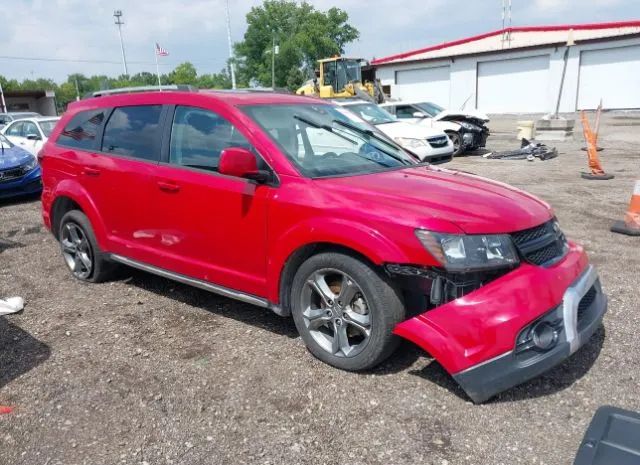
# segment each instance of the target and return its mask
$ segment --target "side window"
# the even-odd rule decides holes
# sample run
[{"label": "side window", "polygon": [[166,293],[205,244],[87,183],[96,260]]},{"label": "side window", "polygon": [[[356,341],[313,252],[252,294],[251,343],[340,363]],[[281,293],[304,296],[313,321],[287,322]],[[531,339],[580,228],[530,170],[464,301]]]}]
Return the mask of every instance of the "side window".
[{"label": "side window", "polygon": [[9,126],[5,134],[5,135],[10,136],[21,137],[24,123],[20,122],[16,122]]},{"label": "side window", "polygon": [[99,110],[83,111],[73,117],[60,134],[56,142],[61,145],[71,147],[87,150],[95,150],[95,139],[99,129],[105,117],[106,110],[101,109]]},{"label": "side window", "polygon": [[27,137],[32,135],[40,137],[39,136],[39,132],[35,124],[31,122],[24,122],[23,131],[23,137]]},{"label": "side window", "polygon": [[410,106],[399,106],[397,107],[396,108],[396,116],[401,119],[412,118],[414,118],[413,113],[419,111]]},{"label": "side window", "polygon": [[11,121],[11,120],[8,115],[0,115],[0,125],[7,124]]},{"label": "side window", "polygon": [[218,167],[220,155],[223,150],[230,147],[242,147],[251,149],[251,145],[246,139],[229,121],[210,111],[193,107],[179,106],[176,108],[171,133],[169,160],[172,164],[216,171]]},{"label": "side window", "polygon": [[158,161],[160,157],[159,153],[161,132],[159,123],[162,109],[162,105],[145,105],[140,106],[119,107],[114,110],[106,124],[102,144],[102,151],[136,158],[145,160]]}]

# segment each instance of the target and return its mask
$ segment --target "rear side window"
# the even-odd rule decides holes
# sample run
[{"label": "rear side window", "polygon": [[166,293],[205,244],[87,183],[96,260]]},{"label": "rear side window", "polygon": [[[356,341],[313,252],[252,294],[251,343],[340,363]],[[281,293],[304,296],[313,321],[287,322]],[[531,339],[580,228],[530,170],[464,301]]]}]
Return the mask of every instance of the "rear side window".
[{"label": "rear side window", "polygon": [[95,150],[95,140],[99,129],[105,117],[105,109],[82,111],[73,117],[60,134],[57,140],[58,144],[70,147],[88,150]]},{"label": "rear side window", "polygon": [[158,161],[160,157],[160,117],[162,109],[161,105],[119,107],[114,110],[106,125],[102,145],[102,152],[123,155],[146,160]]}]

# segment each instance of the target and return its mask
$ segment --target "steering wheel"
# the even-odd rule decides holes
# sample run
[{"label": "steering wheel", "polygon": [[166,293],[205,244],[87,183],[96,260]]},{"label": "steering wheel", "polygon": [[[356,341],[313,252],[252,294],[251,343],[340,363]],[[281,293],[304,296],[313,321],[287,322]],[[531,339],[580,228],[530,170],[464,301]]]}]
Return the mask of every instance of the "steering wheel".
[{"label": "steering wheel", "polygon": [[380,161],[384,159],[384,157],[380,151],[374,146],[368,143],[363,144],[359,150],[359,154],[373,161]]},{"label": "steering wheel", "polygon": [[321,157],[324,159],[328,159],[339,158],[339,156],[334,152],[327,152]]}]

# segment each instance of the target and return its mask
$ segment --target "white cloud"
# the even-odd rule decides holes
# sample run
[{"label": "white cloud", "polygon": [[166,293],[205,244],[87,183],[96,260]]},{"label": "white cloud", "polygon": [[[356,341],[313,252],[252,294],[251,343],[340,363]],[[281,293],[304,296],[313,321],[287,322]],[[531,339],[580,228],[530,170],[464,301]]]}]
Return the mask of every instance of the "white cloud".
[{"label": "white cloud", "polygon": [[[19,78],[49,76],[61,81],[72,72],[115,75],[121,73],[119,39],[112,15],[114,9],[123,9],[125,25],[123,31],[131,74],[143,70],[154,71],[153,45],[157,40],[171,55],[162,61],[165,70],[182,61],[192,61],[200,72],[218,71],[224,66],[228,54],[226,33],[225,0],[0,0],[0,9],[18,12],[5,17],[0,30],[0,55],[111,61],[115,64],[76,63],[0,60],[0,75]],[[317,8],[325,10],[335,5],[348,11],[351,23],[361,31],[361,39],[347,47],[347,53],[368,58],[379,57],[500,28],[501,0],[339,0],[309,0]],[[632,0],[513,0],[514,25],[592,22],[640,18],[640,1]],[[251,7],[260,4],[261,0],[230,0],[233,40],[241,40],[245,27],[245,16]]]}]

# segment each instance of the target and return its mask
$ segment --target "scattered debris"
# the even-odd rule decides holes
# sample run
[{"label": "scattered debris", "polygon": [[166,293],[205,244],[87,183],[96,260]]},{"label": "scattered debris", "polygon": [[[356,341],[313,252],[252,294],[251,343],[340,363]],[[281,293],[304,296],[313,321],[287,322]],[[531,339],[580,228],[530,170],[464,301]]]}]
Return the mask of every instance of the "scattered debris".
[{"label": "scattered debris", "polygon": [[24,307],[24,300],[20,297],[12,297],[5,300],[0,299],[0,316],[5,315],[16,313],[21,311]]},{"label": "scattered debris", "polygon": [[557,157],[558,153],[555,147],[551,148],[544,144],[532,142],[523,137],[521,149],[508,151],[500,152],[490,152],[482,156],[485,158],[492,159],[502,159],[515,160],[526,159],[529,161],[533,161],[537,158],[541,160],[547,160]]}]

